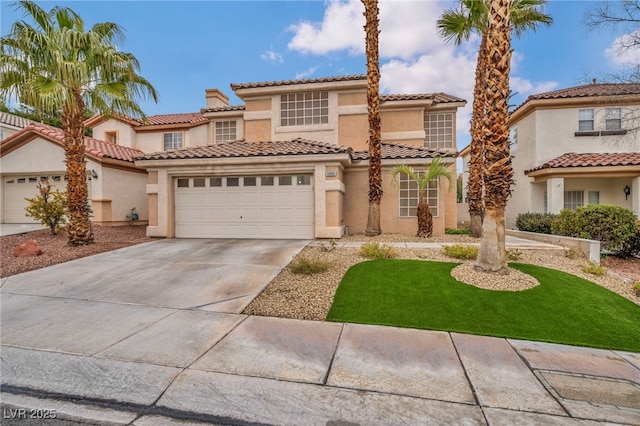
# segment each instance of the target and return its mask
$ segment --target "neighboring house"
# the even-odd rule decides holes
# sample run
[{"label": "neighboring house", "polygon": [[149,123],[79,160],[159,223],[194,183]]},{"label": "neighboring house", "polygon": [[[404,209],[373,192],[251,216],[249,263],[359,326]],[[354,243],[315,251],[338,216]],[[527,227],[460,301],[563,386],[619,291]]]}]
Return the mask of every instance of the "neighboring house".
[{"label": "neighboring house", "polygon": [[[507,227],[514,228],[517,215],[526,212],[545,212],[558,213],[563,209],[574,209],[579,206],[591,204],[612,204],[632,209],[636,215],[640,215],[640,84],[618,84],[598,83],[594,83],[530,96],[510,116],[511,153],[513,157],[514,181],[512,196],[508,202],[506,212]],[[468,171],[468,148],[462,151],[465,172]]]},{"label": "neighboring house", "polygon": [[8,137],[18,132],[33,122],[31,120],[5,112],[0,111],[0,140]]},{"label": "neighboring house", "polygon": [[[348,228],[351,233],[362,233],[367,225],[368,203],[368,125],[365,75],[295,80],[230,85],[245,105],[229,106],[227,97],[216,89],[206,90],[207,106],[200,113],[154,116],[143,122],[121,118],[92,118],[87,122],[94,128],[94,136],[142,150],[148,153],[136,158],[136,165],[148,170],[149,220],[148,235],[168,237],[291,238],[340,238]],[[391,170],[397,164],[408,164],[423,170],[435,155],[443,157],[454,173],[457,150],[455,135],[457,109],[465,105],[465,100],[443,93],[381,96],[383,186],[384,194],[381,207],[381,227],[384,233],[415,233],[417,228],[416,211],[418,191],[405,176],[397,184],[392,181]],[[428,190],[428,198],[434,214],[434,233],[443,234],[445,227],[456,227],[456,191],[443,181]]]},{"label": "neighboring house", "polygon": [[[30,122],[26,127],[4,139],[0,143],[0,177],[2,181],[0,192],[0,223],[30,223],[34,220],[25,216],[26,197],[32,197],[38,194],[37,183],[45,179],[61,190],[66,190],[65,161],[63,142],[64,138],[62,130],[42,124]],[[126,224],[132,208],[136,209],[139,220],[146,224],[148,217],[148,203],[145,191],[147,172],[133,163],[133,156],[142,154],[142,151],[109,143],[91,138],[85,137],[87,169],[90,202],[93,212],[92,221],[98,224],[113,225]]]}]

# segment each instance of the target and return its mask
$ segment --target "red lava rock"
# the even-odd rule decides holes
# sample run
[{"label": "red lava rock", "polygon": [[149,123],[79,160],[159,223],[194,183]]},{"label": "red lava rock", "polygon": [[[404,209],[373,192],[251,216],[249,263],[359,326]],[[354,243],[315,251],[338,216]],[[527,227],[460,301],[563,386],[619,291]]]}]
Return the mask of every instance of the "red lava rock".
[{"label": "red lava rock", "polygon": [[40,246],[36,240],[29,240],[24,243],[17,246],[13,248],[13,255],[16,257],[39,256],[43,253]]}]

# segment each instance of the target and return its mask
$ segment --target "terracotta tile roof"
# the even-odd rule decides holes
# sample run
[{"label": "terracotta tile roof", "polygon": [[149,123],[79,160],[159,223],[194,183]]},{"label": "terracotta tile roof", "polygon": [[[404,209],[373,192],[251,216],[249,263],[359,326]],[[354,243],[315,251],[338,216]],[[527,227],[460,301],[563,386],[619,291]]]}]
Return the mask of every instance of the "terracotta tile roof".
[{"label": "terracotta tile roof", "polygon": [[232,83],[230,87],[234,90],[249,88],[270,87],[303,84],[348,81],[366,80],[367,79],[366,75],[350,75],[329,77],[312,79],[283,80],[279,81],[260,82],[239,84]]},{"label": "terracotta tile roof", "polygon": [[[438,156],[442,157],[453,158],[457,155],[455,151],[441,150],[425,147],[396,144],[382,142],[382,159],[412,159],[433,158]],[[353,152],[352,157],[355,160],[367,160],[369,157],[369,152],[367,150],[361,151]]]},{"label": "terracotta tile roof", "polygon": [[34,121],[5,112],[0,112],[0,123],[19,128],[23,128],[28,126],[30,124]]},{"label": "terracotta tile roof", "polygon": [[152,125],[161,125],[182,124],[195,125],[209,122],[200,112],[194,112],[192,113],[161,114],[147,117],[145,122],[141,123],[141,127]]},{"label": "terracotta tile roof", "polygon": [[531,95],[526,100],[553,99],[573,98],[586,97],[615,96],[628,95],[635,95],[640,94],[640,83],[595,83],[548,92]]},{"label": "terracotta tile roof", "polygon": [[212,145],[189,148],[143,155],[136,158],[138,160],[186,159],[205,158],[228,158],[305,155],[340,154],[347,154],[352,151],[350,148],[322,143],[299,138],[289,141],[271,141],[249,142],[243,140],[221,143]]},{"label": "terracotta tile roof", "polygon": [[[143,154],[143,151],[114,144],[85,136],[84,141],[86,154],[96,157],[104,158],[108,158],[130,162],[134,162],[132,157]],[[54,140],[61,144],[64,144],[64,135],[62,130],[57,128],[37,123],[33,123],[2,141],[3,146],[4,145],[30,132],[33,132],[41,136]]]},{"label": "terracotta tile roof", "polygon": [[560,168],[585,167],[623,166],[636,166],[640,165],[640,153],[635,152],[625,153],[580,153],[570,152],[546,162],[540,166],[525,171],[525,174],[538,170]]},{"label": "terracotta tile roof", "polygon": [[202,108],[200,113],[215,112],[238,111],[244,111],[245,109],[245,105],[237,105],[235,106],[228,106],[209,108]]},{"label": "terracotta tile roof", "polygon": [[416,100],[432,100],[434,104],[443,103],[462,102],[466,102],[465,100],[445,93],[439,92],[441,93],[410,94],[392,94],[380,95],[380,101],[383,102],[395,101]]}]

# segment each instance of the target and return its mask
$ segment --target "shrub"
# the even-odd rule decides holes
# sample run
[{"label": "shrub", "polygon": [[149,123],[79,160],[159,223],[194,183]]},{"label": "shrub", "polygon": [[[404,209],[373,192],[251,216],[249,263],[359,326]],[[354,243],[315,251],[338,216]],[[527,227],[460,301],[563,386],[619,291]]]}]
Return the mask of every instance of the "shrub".
[{"label": "shrub", "polygon": [[532,232],[544,234],[552,234],[552,221],[558,216],[550,213],[540,213],[528,212],[519,214],[516,219],[516,227],[521,231]]},{"label": "shrub", "polygon": [[52,191],[52,187],[48,180],[38,182],[37,186],[39,194],[32,198],[24,198],[28,203],[25,216],[31,217],[40,223],[49,227],[52,235],[56,235],[57,231],[64,222],[67,213],[68,199],[66,195],[58,190]]},{"label": "shrub", "polygon": [[582,268],[583,272],[597,276],[602,276],[606,274],[607,272],[607,268],[593,262],[590,262],[587,264]]},{"label": "shrub", "polygon": [[469,230],[468,228],[446,228],[445,230],[445,234],[450,235],[468,235],[470,231]]},{"label": "shrub", "polygon": [[640,229],[637,229],[635,233],[628,238],[620,247],[614,254],[619,257],[626,258],[634,256],[640,256]]},{"label": "shrub", "polygon": [[443,251],[445,255],[453,258],[462,259],[476,259],[478,255],[479,248],[475,246],[467,245],[456,244],[452,245],[443,245]]},{"label": "shrub", "polygon": [[311,275],[324,272],[328,270],[331,265],[327,262],[322,260],[314,259],[310,259],[303,257],[297,257],[294,261],[289,264],[289,269],[292,273],[297,274]]},{"label": "shrub", "polygon": [[513,249],[511,250],[506,250],[506,255],[508,260],[513,261],[519,261],[521,258],[523,254],[519,249]]},{"label": "shrub", "polygon": [[572,260],[577,259],[584,256],[580,251],[573,248],[569,248],[564,250],[564,256]]},{"label": "shrub", "polygon": [[397,257],[397,252],[394,247],[385,244],[381,245],[377,242],[370,242],[362,245],[360,251],[361,256],[373,259],[388,259]]},{"label": "shrub", "polygon": [[636,232],[637,226],[635,215],[631,210],[619,206],[607,205],[590,205],[579,207],[574,211],[562,210],[560,214],[552,223],[552,234],[601,241],[601,249],[614,251]]}]

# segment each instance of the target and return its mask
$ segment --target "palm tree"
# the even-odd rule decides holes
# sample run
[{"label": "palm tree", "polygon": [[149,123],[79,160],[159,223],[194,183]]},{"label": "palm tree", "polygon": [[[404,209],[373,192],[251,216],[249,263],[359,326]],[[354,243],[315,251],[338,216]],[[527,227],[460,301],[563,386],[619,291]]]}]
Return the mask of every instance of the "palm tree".
[{"label": "palm tree", "polygon": [[417,210],[418,230],[416,236],[424,238],[430,238],[433,234],[433,217],[429,206],[426,200],[426,195],[429,183],[436,179],[437,183],[440,176],[448,180],[449,189],[454,188],[454,175],[449,169],[449,165],[443,163],[440,157],[436,157],[432,161],[430,165],[425,172],[417,172],[411,166],[403,165],[396,166],[392,171],[392,175],[396,183],[398,174],[406,174],[418,186],[419,200]]},{"label": "palm tree", "polygon": [[381,166],[381,131],[379,105],[379,82],[380,78],[378,42],[379,34],[379,9],[377,0],[362,0],[365,7],[365,21],[367,72],[367,96],[369,131],[369,139],[368,143],[369,153],[369,190],[368,194],[369,202],[368,222],[365,232],[365,236],[373,236],[381,234],[380,217],[380,203],[383,196]]},{"label": "palm tree", "polygon": [[510,12],[511,0],[489,0],[488,7],[489,11],[487,33],[487,59],[488,70],[485,95],[486,105],[486,119],[483,169],[486,213],[484,219],[479,252],[475,268],[481,271],[499,273],[508,273],[505,246],[505,209],[511,186],[513,173],[509,145],[508,106],[509,92],[509,78],[511,55],[510,34]]},{"label": "palm tree", "polygon": [[[469,38],[474,32],[479,33],[481,37],[475,77],[474,96],[472,108],[470,156],[469,167],[469,179],[467,191],[470,217],[470,235],[477,238],[481,236],[483,202],[483,188],[482,165],[484,153],[483,131],[485,115],[485,101],[484,97],[487,69],[486,39],[487,35],[487,5],[486,0],[461,0],[459,9],[449,9],[445,11],[437,23],[440,35],[447,41],[453,40],[458,45]],[[511,23],[514,34],[519,37],[528,30],[536,30],[539,24],[551,25],[553,19],[540,10],[548,0],[514,0],[511,6]]]},{"label": "palm tree", "polygon": [[21,19],[14,23],[9,34],[1,38],[0,67],[0,101],[16,100],[46,114],[59,114],[64,135],[64,145],[68,180],[69,210],[68,240],[70,245],[83,245],[93,242],[93,232],[90,216],[85,160],[83,115],[86,108],[108,115],[118,113],[145,117],[136,100],[142,98],[150,98],[157,102],[157,92],[149,82],[138,74],[140,67],[138,61],[132,54],[118,51],[116,45],[124,40],[122,30],[117,24],[109,22],[95,24],[90,30],[86,31],[81,17],[69,8],[57,6],[48,12],[30,0],[24,0],[17,3],[33,24]]}]

